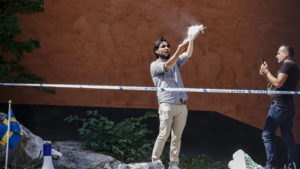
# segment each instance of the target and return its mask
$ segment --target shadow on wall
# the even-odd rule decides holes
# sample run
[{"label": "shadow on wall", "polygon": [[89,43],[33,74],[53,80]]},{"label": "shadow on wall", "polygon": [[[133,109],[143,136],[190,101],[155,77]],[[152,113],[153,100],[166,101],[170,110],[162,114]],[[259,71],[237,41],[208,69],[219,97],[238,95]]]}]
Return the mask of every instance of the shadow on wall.
[{"label": "shadow on wall", "polygon": [[[231,160],[234,152],[240,149],[244,150],[253,160],[259,164],[264,165],[266,158],[263,142],[261,136],[262,130],[256,128],[216,112],[198,111],[189,111],[187,122],[182,138],[181,154],[197,156],[200,155],[206,155],[210,157],[214,160],[226,164]],[[45,140],[58,141],[73,140],[80,141],[80,137],[77,129],[81,127],[81,124],[71,123],[65,122],[63,119],[70,115],[77,115],[80,117],[86,117],[85,110],[98,110],[100,114],[117,123],[127,118],[143,116],[147,111],[158,111],[155,109],[136,109],[114,108],[96,107],[62,106],[38,105],[27,105],[13,104],[12,108],[16,117],[19,122],[30,130],[35,134],[41,137]],[[280,137],[276,136],[276,144],[278,165],[282,166],[287,163],[286,151]],[[155,140],[158,134],[159,120],[158,118],[149,118],[145,121],[149,129],[154,131],[154,133],[148,135],[147,139]],[[7,110],[7,104],[0,104],[0,110]],[[300,146],[298,144],[298,150],[300,150]]]}]

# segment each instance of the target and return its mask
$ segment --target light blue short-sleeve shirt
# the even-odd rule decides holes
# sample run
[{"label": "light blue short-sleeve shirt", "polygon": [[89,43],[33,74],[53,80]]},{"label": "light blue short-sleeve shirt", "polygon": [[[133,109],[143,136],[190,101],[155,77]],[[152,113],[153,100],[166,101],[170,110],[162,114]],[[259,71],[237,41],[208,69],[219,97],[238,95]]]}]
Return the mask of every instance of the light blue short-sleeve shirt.
[{"label": "light blue short-sleeve shirt", "polygon": [[[156,61],[152,62],[150,67],[150,71],[154,85],[157,87],[166,88],[184,88],[184,87],[180,73],[179,69],[182,65],[188,61],[187,55],[184,51],[179,57],[176,63],[171,69],[166,72],[164,68],[164,66],[166,62],[163,60],[157,59]],[[174,91],[157,91],[158,103],[166,103],[177,104],[181,104],[181,101],[186,101],[188,98],[186,92]]]}]

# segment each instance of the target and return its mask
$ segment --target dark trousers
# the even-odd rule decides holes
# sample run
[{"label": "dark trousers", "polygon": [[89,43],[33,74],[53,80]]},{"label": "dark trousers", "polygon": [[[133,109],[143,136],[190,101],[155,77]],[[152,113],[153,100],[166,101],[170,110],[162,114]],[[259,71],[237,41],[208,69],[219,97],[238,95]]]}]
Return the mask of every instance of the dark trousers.
[{"label": "dark trousers", "polygon": [[280,127],[283,142],[286,148],[288,157],[288,169],[294,169],[294,163],[299,169],[298,165],[297,156],[297,149],[292,132],[293,122],[296,112],[294,104],[292,100],[282,100],[278,101],[272,102],[272,104],[268,114],[262,136],[266,150],[267,158],[265,169],[277,169],[276,160],[276,149],[274,140],[274,136],[277,128]]}]

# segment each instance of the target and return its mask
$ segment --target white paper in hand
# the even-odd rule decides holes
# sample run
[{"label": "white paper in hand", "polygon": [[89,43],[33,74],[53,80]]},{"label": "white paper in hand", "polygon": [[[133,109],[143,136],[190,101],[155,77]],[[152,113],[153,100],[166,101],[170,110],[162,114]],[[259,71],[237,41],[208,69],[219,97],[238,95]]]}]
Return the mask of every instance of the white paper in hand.
[{"label": "white paper in hand", "polygon": [[187,36],[184,40],[183,43],[193,40],[196,36],[197,35],[200,33],[201,30],[203,34],[204,32],[203,30],[207,27],[205,27],[202,25],[195,25],[197,26],[193,26],[189,27],[188,31],[188,35]]}]

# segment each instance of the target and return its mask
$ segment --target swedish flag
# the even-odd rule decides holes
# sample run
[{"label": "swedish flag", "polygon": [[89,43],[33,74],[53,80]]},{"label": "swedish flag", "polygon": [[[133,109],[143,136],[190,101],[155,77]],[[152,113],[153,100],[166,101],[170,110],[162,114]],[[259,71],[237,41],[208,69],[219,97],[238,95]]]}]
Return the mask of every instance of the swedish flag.
[{"label": "swedish flag", "polygon": [[[12,150],[17,144],[21,138],[23,134],[15,117],[13,113],[13,111],[11,111],[10,131],[9,136],[9,149]],[[8,121],[8,115],[7,115],[3,122],[0,126],[0,143],[4,145],[6,145],[7,141],[7,137]]]}]

